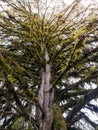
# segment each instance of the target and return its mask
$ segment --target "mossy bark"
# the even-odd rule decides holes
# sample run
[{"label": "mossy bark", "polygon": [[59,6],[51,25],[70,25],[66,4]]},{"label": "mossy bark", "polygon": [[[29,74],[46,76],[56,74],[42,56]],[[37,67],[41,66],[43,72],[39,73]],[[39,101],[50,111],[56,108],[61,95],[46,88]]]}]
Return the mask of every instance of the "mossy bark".
[{"label": "mossy bark", "polygon": [[67,125],[64,120],[64,117],[63,119],[62,114],[60,109],[58,105],[56,104],[54,104],[53,107],[53,115],[54,119],[53,117],[54,122],[53,120],[54,124],[53,122],[54,128],[54,130],[67,130]]},{"label": "mossy bark", "polygon": [[49,61],[49,57],[47,51],[46,52],[45,56],[45,60],[46,64],[45,62],[45,67],[41,68],[41,83],[38,93],[38,98],[41,109],[42,107],[42,112],[38,107],[37,110],[37,119],[39,123],[39,130],[51,130],[51,128],[53,121],[53,112],[52,108],[54,99],[54,93],[52,88],[52,90],[51,92],[52,85],[50,81],[51,79],[51,65],[47,62]]}]

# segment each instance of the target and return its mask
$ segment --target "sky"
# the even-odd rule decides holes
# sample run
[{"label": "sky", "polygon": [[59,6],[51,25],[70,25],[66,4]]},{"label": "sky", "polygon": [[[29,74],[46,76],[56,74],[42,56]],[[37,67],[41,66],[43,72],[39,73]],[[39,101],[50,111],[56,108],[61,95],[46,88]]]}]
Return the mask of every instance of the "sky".
[{"label": "sky", "polygon": [[[98,0],[82,0],[82,2],[84,5],[87,4],[95,2],[98,2]],[[72,3],[74,0],[60,0],[63,1],[68,4]]]}]

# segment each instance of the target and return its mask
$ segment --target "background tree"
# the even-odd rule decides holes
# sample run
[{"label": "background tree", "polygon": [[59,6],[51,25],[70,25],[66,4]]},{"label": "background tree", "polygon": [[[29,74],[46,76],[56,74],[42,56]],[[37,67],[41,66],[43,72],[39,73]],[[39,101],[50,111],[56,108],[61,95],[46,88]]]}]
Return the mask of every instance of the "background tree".
[{"label": "background tree", "polygon": [[53,8],[52,13],[49,5],[43,1],[32,1],[18,0],[9,2],[5,0],[5,6],[0,5],[2,9],[0,13],[0,39],[1,37],[0,46],[0,83],[0,118],[1,122],[0,125],[1,129],[7,129],[39,130],[71,130],[75,129],[77,130],[85,128],[85,124],[83,120],[90,125],[88,129],[97,129],[98,124],[91,120],[87,114],[82,110],[85,108],[93,112],[98,113],[98,107],[91,100],[97,100],[98,90],[98,42],[97,44],[98,36],[98,27],[97,6],[95,9],[95,5],[91,6],[85,7],[81,5],[81,1],[75,1],[70,5],[65,7],[63,4],[64,9],[57,10],[57,8]]}]

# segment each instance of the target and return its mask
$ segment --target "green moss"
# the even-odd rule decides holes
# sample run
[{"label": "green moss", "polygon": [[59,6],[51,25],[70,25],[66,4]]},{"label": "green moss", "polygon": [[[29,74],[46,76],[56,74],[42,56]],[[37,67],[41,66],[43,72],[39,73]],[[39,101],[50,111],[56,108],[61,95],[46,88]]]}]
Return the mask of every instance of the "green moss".
[{"label": "green moss", "polygon": [[16,80],[13,75],[8,75],[8,79],[9,79],[11,83],[14,83]]},{"label": "green moss", "polygon": [[25,118],[21,117],[17,119],[16,120],[12,126],[11,128],[14,130],[18,130],[21,129],[22,130],[22,128],[24,123],[24,119]]},{"label": "green moss", "polygon": [[[83,35],[87,33],[87,29],[86,26],[82,26],[82,27],[75,30],[74,35],[77,36]],[[75,38],[76,40],[76,37]]]},{"label": "green moss", "polygon": [[53,108],[54,122],[54,129],[57,130],[61,130],[62,129],[63,130],[67,130],[67,125],[64,120],[62,116],[62,114],[58,105],[56,104],[54,104]]},{"label": "green moss", "polygon": [[31,99],[32,99],[36,102],[38,102],[38,98],[34,92],[28,88],[27,87],[26,92],[27,96]]},{"label": "green moss", "polygon": [[32,124],[29,122],[27,130],[34,130],[32,128]]},{"label": "green moss", "polygon": [[0,65],[5,69],[10,70],[10,67],[5,58],[1,55],[0,56]]}]

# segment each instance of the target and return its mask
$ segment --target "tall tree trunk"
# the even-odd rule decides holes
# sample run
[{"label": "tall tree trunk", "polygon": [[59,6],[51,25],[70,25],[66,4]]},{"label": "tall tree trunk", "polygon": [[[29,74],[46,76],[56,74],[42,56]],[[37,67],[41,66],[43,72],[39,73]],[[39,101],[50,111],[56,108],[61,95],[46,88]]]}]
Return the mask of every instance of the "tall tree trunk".
[{"label": "tall tree trunk", "polygon": [[41,68],[41,84],[39,89],[38,94],[39,103],[44,113],[44,116],[42,112],[38,107],[37,110],[37,119],[39,123],[39,130],[51,130],[51,128],[53,120],[53,112],[52,110],[54,98],[54,93],[53,89],[51,92],[52,85],[50,81],[51,79],[51,66],[49,62],[48,64],[49,57],[47,52],[46,50],[45,59],[46,63],[44,68]]}]

